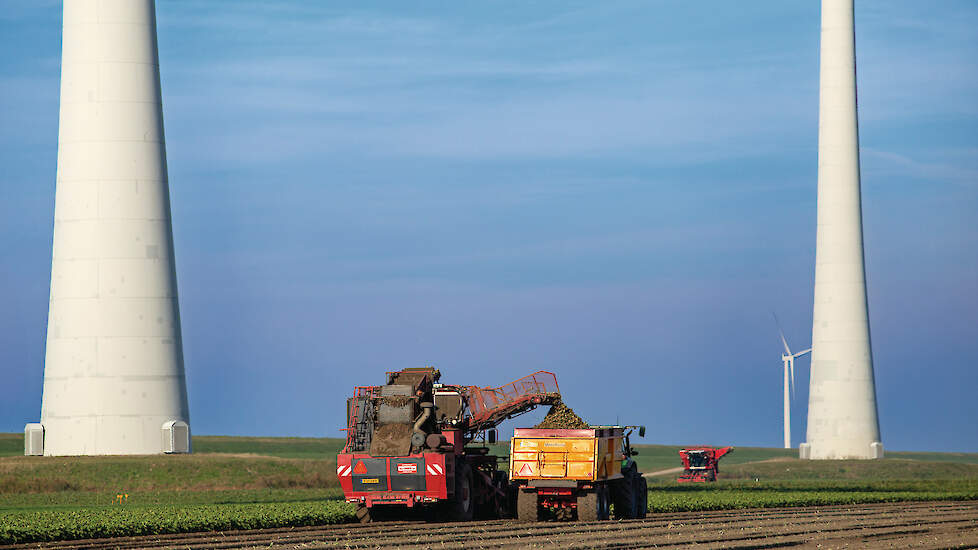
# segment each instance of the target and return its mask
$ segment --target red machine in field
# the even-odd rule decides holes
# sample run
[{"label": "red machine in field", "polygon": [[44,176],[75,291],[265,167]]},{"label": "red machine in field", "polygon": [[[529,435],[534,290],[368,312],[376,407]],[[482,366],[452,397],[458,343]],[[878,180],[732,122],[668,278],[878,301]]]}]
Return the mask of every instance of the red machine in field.
[{"label": "red machine in field", "polygon": [[[441,520],[467,520],[474,516],[495,517],[512,514],[515,498],[506,473],[498,468],[499,457],[490,455],[488,445],[496,442],[495,427],[505,420],[526,412],[539,405],[556,403],[560,395],[554,373],[541,371],[497,388],[440,384],[440,371],[428,366],[387,373],[386,385],[356,387],[354,396],[347,401],[347,444],[337,457],[337,472],[346,501],[358,504],[357,517],[363,522],[398,516],[410,508],[422,506]],[[484,444],[468,446],[474,441]]]},{"label": "red machine in field", "polygon": [[719,459],[732,452],[734,448],[730,446],[719,448],[707,446],[685,448],[679,451],[685,472],[676,480],[681,483],[688,482],[712,482],[717,480],[718,466]]}]

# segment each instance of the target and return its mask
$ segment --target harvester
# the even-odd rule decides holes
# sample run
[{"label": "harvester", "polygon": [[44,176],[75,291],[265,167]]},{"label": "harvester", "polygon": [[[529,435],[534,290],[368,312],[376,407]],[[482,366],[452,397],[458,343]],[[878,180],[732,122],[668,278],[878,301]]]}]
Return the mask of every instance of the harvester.
[{"label": "harvester", "polygon": [[425,509],[430,517],[442,520],[468,520],[477,514],[481,517],[502,517],[513,513],[515,497],[507,473],[499,469],[499,457],[490,455],[488,445],[496,442],[496,427],[505,420],[527,412],[539,405],[555,404],[560,397],[555,374],[541,371],[497,388],[441,384],[439,371],[429,366],[387,373],[386,385],[356,387],[354,396],[347,401],[347,443],[337,458],[337,472],[346,501],[357,504],[357,516],[361,522],[403,517],[409,509]]},{"label": "harvester", "polygon": [[719,460],[724,456],[732,452],[734,448],[730,446],[719,448],[709,446],[688,447],[679,451],[684,470],[682,475],[676,480],[681,483],[690,482],[714,482],[717,478]]}]

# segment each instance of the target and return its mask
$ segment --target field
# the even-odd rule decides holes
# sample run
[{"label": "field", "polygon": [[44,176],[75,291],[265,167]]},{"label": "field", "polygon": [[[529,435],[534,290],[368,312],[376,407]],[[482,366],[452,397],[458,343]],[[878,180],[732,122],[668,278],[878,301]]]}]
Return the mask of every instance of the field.
[{"label": "field", "polygon": [[[22,456],[22,434],[0,434],[0,540],[0,544],[35,541],[222,530],[305,526],[343,523],[352,520],[353,508],[342,501],[335,474],[335,454],[342,444],[338,439],[194,437],[195,454],[186,456],[67,458]],[[721,481],[715,484],[675,484],[675,472],[650,477],[650,508],[655,514],[745,508],[918,501],[961,501],[978,499],[978,454],[892,453],[883,461],[812,462],[793,459],[794,452],[781,449],[739,448],[721,462]],[[677,467],[677,446],[640,446],[639,464],[644,472],[659,472]],[[496,451],[505,455],[505,444]]]},{"label": "field", "polygon": [[937,549],[978,547],[978,502],[927,502],[761,509],[703,512],[661,513],[642,520],[592,522],[522,523],[505,520],[443,523],[402,522],[362,525],[341,525],[144,536],[21,545],[16,549],[89,550],[169,548],[188,550],[204,550],[256,548],[419,548],[493,548],[513,550],[526,548],[623,549],[678,547],[767,549],[788,547],[805,548],[861,548],[870,550],[900,548]]}]

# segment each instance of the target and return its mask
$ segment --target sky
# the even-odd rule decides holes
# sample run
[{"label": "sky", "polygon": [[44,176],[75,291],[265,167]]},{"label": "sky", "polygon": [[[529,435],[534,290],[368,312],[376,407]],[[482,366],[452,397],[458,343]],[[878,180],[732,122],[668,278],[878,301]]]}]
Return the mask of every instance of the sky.
[{"label": "sky", "polygon": [[[646,424],[646,443],[776,446],[782,445],[782,350],[772,312],[777,312],[793,350],[807,348],[811,339],[816,201],[819,7],[817,1],[415,2],[334,2],[214,0],[157,0],[159,43],[172,213],[192,427],[195,434],[339,436],[352,387],[383,383],[385,371],[429,364],[441,369],[445,383],[497,386],[541,369],[556,373],[565,401],[591,423]],[[978,4],[970,0],[862,0],[855,6],[866,267],[881,433],[889,450],[978,451],[975,351],[978,329]],[[0,431],[14,432],[39,419],[50,271],[58,129],[61,3],[48,0],[0,0],[0,381]],[[797,398],[792,407],[793,446],[805,439],[809,361],[797,360]],[[503,425],[503,431],[534,422],[532,415]]]}]

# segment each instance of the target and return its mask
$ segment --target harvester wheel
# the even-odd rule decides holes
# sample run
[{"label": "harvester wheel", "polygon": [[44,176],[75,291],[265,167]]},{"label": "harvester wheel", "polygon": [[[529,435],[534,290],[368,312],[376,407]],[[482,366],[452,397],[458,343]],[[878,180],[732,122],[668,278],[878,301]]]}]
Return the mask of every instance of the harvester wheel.
[{"label": "harvester wheel", "polygon": [[355,515],[360,523],[371,523],[380,521],[384,521],[390,518],[390,511],[378,509],[377,507],[369,508],[364,505],[358,505]]},{"label": "harvester wheel", "polygon": [[534,492],[524,491],[518,490],[517,499],[517,519],[522,522],[535,522],[540,520],[539,516],[538,495]]},{"label": "harvester wheel", "polygon": [[599,514],[599,499],[598,488],[584,492],[578,496],[577,500],[578,520],[583,521],[596,521],[600,519]]},{"label": "harvester wheel", "polygon": [[635,499],[636,505],[636,518],[644,518],[647,516],[648,508],[648,489],[647,480],[644,476],[640,475],[636,478],[636,490],[637,494]]},{"label": "harvester wheel", "polygon": [[450,502],[449,511],[450,519],[454,521],[468,521],[473,518],[475,505],[475,496],[473,492],[473,474],[470,466],[466,463],[462,463],[457,466],[456,475],[454,499]]},{"label": "harvester wheel", "polygon": [[356,517],[360,523],[370,523],[372,518],[371,517],[369,509],[364,505],[358,505],[355,513]]}]

